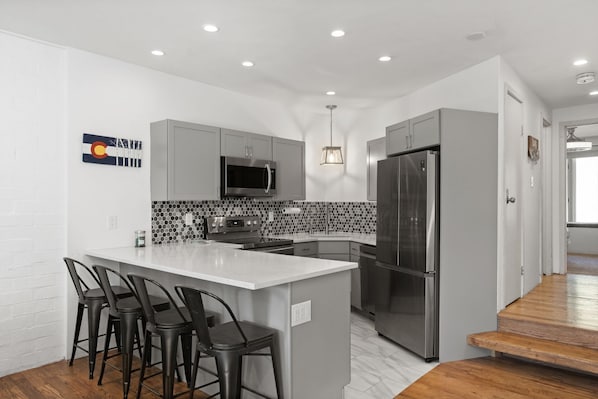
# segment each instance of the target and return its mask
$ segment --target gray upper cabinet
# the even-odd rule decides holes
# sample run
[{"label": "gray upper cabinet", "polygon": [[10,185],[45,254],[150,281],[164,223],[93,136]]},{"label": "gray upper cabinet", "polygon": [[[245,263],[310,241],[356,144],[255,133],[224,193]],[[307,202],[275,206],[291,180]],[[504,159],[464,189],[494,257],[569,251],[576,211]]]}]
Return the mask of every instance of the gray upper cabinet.
[{"label": "gray upper cabinet", "polygon": [[412,143],[411,149],[428,147],[440,144],[440,110],[436,110],[409,120]]},{"label": "gray upper cabinet", "polygon": [[220,173],[220,128],[171,120],[151,123],[151,197],[153,201],[178,200],[215,200],[219,198]]},{"label": "gray upper cabinet", "polygon": [[387,155],[390,155],[406,151],[409,149],[410,134],[409,127],[409,120],[393,125],[386,127],[386,147]]},{"label": "gray upper cabinet", "polygon": [[276,163],[276,184],[277,194],[274,199],[281,200],[305,200],[305,143],[302,141],[298,141],[274,137],[272,138],[273,150],[273,159]]},{"label": "gray upper cabinet", "polygon": [[372,201],[377,201],[377,163],[378,161],[386,158],[386,138],[382,136],[382,138],[371,140],[367,142],[367,200]]},{"label": "gray upper cabinet", "polygon": [[223,128],[221,131],[221,156],[227,156],[245,158],[252,158],[266,160],[272,160],[272,137],[269,136]]},{"label": "gray upper cabinet", "polygon": [[393,155],[418,149],[434,146],[440,144],[440,110],[436,110],[391,126],[386,128],[387,155]]}]

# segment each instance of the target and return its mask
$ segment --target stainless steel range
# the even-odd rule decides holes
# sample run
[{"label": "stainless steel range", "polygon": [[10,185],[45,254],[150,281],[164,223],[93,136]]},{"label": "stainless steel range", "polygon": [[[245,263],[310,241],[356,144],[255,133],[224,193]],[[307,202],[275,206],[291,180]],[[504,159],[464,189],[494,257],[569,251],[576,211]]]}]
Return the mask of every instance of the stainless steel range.
[{"label": "stainless steel range", "polygon": [[205,239],[238,244],[242,245],[242,249],[272,253],[294,255],[293,241],[291,240],[262,237],[260,231],[261,224],[259,216],[230,216],[228,217],[206,217],[204,225]]}]

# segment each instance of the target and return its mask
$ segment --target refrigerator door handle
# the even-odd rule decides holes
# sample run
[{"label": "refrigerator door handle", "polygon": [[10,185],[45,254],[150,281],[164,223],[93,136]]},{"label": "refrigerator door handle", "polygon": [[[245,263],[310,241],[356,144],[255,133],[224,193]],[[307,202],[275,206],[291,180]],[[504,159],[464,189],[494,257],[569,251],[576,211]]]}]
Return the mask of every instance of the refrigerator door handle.
[{"label": "refrigerator door handle", "polygon": [[438,153],[435,151],[428,151],[427,156],[427,203],[426,250],[426,272],[436,271],[437,258],[436,258],[438,241],[437,232],[437,222],[438,192],[437,169]]},{"label": "refrigerator door handle", "polygon": [[398,164],[399,172],[397,175],[397,216],[396,227],[397,231],[396,252],[397,252],[396,257],[396,265],[400,265],[400,231],[401,213],[401,209],[399,205],[401,200],[400,178],[400,164]]}]

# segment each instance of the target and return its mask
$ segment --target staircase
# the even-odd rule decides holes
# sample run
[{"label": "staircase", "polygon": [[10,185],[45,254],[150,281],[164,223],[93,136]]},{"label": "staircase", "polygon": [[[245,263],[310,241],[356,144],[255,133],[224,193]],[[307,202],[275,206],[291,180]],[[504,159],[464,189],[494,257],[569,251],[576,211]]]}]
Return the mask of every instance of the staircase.
[{"label": "staircase", "polygon": [[598,375],[598,276],[567,275],[546,277],[544,282],[523,298],[515,302],[498,314],[498,331],[485,332],[468,335],[467,342],[471,345],[514,356],[550,365]]}]

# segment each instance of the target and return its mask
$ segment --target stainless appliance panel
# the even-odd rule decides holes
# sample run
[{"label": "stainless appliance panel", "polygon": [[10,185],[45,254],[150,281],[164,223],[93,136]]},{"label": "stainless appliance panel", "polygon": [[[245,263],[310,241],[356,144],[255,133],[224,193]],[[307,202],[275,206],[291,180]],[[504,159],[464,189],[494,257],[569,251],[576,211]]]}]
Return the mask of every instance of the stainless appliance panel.
[{"label": "stainless appliance panel", "polygon": [[397,258],[398,222],[398,211],[399,193],[398,189],[399,169],[400,158],[396,157],[378,161],[377,204],[376,252],[377,259],[385,263],[392,264],[396,263]]},{"label": "stainless appliance panel", "polygon": [[376,247],[374,246],[364,244],[360,246],[359,268],[357,269],[359,274],[359,298],[354,298],[359,303],[356,305],[352,305],[363,311],[368,317],[373,318],[375,312],[372,294],[376,289],[375,280],[373,274],[376,262]]},{"label": "stainless appliance panel", "polygon": [[375,267],[375,274],[379,292],[375,297],[375,329],[381,334],[428,360],[437,358],[437,309],[436,292],[437,280],[435,274],[425,273],[402,272],[397,268],[377,263]]},{"label": "stainless appliance panel", "polygon": [[221,197],[228,197],[242,196],[253,197],[268,197],[276,195],[276,162],[272,161],[247,158],[225,157],[221,157]]},{"label": "stainless appliance panel", "polygon": [[292,246],[284,246],[282,247],[265,247],[249,248],[246,250],[252,251],[269,253],[278,254],[290,255],[294,255],[294,247]]}]

